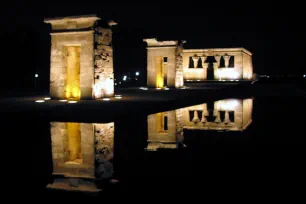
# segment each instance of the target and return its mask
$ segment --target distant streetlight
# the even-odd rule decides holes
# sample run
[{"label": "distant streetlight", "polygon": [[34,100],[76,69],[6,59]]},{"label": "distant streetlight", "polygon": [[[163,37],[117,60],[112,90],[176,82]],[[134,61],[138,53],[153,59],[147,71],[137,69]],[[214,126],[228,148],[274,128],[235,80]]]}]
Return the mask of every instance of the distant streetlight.
[{"label": "distant streetlight", "polygon": [[139,76],[139,72],[134,73],[137,75],[135,76]]},{"label": "distant streetlight", "polygon": [[303,75],[304,78],[306,78],[306,75]]},{"label": "distant streetlight", "polygon": [[36,86],[38,75],[36,72],[35,77],[34,84],[35,82],[34,86],[34,89],[36,89]]},{"label": "distant streetlight", "polygon": [[127,77],[128,76],[124,76],[123,79],[123,81],[126,81]]}]

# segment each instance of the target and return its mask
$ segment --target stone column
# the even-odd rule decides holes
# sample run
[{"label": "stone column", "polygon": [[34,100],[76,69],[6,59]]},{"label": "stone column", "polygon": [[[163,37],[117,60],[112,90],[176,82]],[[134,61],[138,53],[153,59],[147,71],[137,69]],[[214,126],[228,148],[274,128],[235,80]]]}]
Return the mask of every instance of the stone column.
[{"label": "stone column", "polygon": [[207,58],[205,55],[201,57],[200,56],[202,63],[202,67],[204,68],[208,68],[208,63],[205,63],[205,61]]},{"label": "stone column", "polygon": [[192,59],[194,63],[194,68],[197,68],[199,57],[197,56],[193,56]]},{"label": "stone column", "polygon": [[213,62],[213,67],[214,69],[218,69],[219,65],[218,62]]},{"label": "stone column", "polygon": [[225,61],[225,67],[229,67],[229,62],[230,56],[226,54],[223,56],[223,57]]},{"label": "stone column", "polygon": [[217,111],[215,122],[216,123],[221,123],[222,121],[221,120],[220,113],[221,112]]},{"label": "stone column", "polygon": [[207,121],[206,117],[204,116],[206,115],[205,112],[206,111],[203,111],[201,121],[201,123],[206,123]]},{"label": "stone column", "polygon": [[192,122],[196,123],[200,122],[200,120],[198,116],[198,112],[196,109],[194,112],[194,116],[192,120]]},{"label": "stone column", "polygon": [[227,124],[231,122],[229,116],[229,111],[225,111],[225,116],[224,123]]},{"label": "stone column", "polygon": [[221,56],[217,55],[214,57],[216,61],[216,63],[214,63],[214,68],[219,68],[220,66],[220,64]]}]

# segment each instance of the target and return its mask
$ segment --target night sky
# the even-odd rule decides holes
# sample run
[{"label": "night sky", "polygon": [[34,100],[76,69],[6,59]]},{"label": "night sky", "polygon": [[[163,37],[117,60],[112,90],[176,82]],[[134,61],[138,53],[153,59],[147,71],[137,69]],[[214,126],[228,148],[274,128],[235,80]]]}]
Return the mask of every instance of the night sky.
[{"label": "night sky", "polygon": [[[104,20],[114,20],[119,23],[114,29],[113,37],[115,78],[120,78],[124,73],[138,71],[145,73],[146,52],[143,38],[155,37],[161,40],[186,40],[185,48],[199,48],[244,47],[253,53],[254,72],[261,74],[306,74],[305,55],[304,7],[296,3],[290,2],[269,5],[263,3],[259,4],[254,1],[247,1],[240,3],[213,1],[216,3],[188,1],[184,4],[178,1],[171,3],[139,4],[110,4],[103,1],[85,1],[81,4],[76,1],[69,3],[30,3],[21,1],[15,2],[10,0],[9,5],[1,6],[1,29],[2,58],[1,70],[3,78],[0,85],[2,90],[20,90],[29,89],[34,86],[34,74],[39,73],[38,85],[44,90],[48,88],[49,82],[50,26],[43,23],[43,19],[62,16],[96,14]],[[7,83],[8,78],[12,83]]]}]

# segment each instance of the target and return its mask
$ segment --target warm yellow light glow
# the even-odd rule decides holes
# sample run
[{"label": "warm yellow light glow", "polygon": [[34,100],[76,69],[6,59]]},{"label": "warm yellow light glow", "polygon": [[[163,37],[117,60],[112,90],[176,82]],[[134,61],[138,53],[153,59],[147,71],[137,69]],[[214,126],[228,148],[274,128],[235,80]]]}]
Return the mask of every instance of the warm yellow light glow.
[{"label": "warm yellow light glow", "polygon": [[43,99],[45,100],[50,100],[51,98],[50,97],[46,97],[46,98]]},{"label": "warm yellow light glow", "polygon": [[161,88],[156,88],[157,90],[161,90]]},{"label": "warm yellow light glow", "polygon": [[44,103],[46,101],[42,100],[37,100],[34,102],[39,103]]},{"label": "warm yellow light glow", "polygon": [[82,164],[82,160],[81,143],[81,138],[80,127],[80,123],[67,123],[68,135],[68,161],[65,163]]},{"label": "warm yellow light glow", "polygon": [[217,103],[217,106],[220,111],[221,110],[235,110],[236,108],[237,107],[238,107],[240,103],[239,102],[237,99],[226,99],[228,100],[223,100],[215,102]]},{"label": "warm yellow light glow", "polygon": [[79,99],[80,97],[80,47],[76,46],[68,46],[70,47],[66,47],[67,55],[67,71],[66,90],[66,97],[68,98],[72,98]]},{"label": "warm yellow light glow", "polygon": [[116,99],[121,99],[123,97],[119,96],[115,96]]},{"label": "warm yellow light glow", "polygon": [[58,100],[61,102],[67,102],[67,100]]},{"label": "warm yellow light glow", "polygon": [[163,63],[163,58],[161,57],[156,57],[156,87],[158,88],[162,88],[164,85],[164,78]]},{"label": "warm yellow light glow", "polygon": [[223,69],[218,69],[216,72],[216,77],[220,79],[219,80],[222,78],[229,79],[235,79],[239,78],[240,74],[236,71],[231,68],[221,68]]},{"label": "warm yellow light glow", "polygon": [[165,123],[165,116],[164,112],[159,112],[161,113],[157,113],[156,116],[156,130],[158,133],[163,132],[168,132],[164,129]]},{"label": "warm yellow light glow", "polygon": [[101,83],[96,83],[93,88],[94,94],[96,99],[97,98],[101,98],[103,95],[103,89],[102,91],[103,84]]},{"label": "warm yellow light glow", "polygon": [[109,78],[107,78],[105,84],[105,88],[106,94],[109,94],[107,95],[112,94],[114,93],[113,81]]},{"label": "warm yellow light glow", "polygon": [[68,101],[68,103],[73,104],[77,103],[77,101]]},{"label": "warm yellow light glow", "polygon": [[107,98],[103,98],[104,101],[109,101],[111,99]]}]

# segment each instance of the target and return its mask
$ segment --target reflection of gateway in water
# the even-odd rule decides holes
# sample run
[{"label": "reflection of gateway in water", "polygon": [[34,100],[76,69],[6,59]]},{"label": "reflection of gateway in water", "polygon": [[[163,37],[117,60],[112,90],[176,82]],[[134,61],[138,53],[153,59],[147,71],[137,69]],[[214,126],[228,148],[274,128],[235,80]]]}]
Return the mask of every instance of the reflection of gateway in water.
[{"label": "reflection of gateway in water", "polygon": [[48,184],[47,188],[74,191],[100,192],[99,181],[110,178],[113,174],[113,162],[112,164],[114,141],[114,123],[99,124],[97,123],[77,123],[55,122],[51,122],[52,157],[53,161],[53,175],[54,179],[52,184]]},{"label": "reflection of gateway in water", "polygon": [[211,130],[234,131],[243,131],[251,124],[252,120],[253,99],[226,99],[213,102],[214,103],[204,103],[199,105],[191,106],[170,111],[148,115],[148,150],[155,150],[159,148],[177,148],[183,141],[183,129],[200,130]]}]

